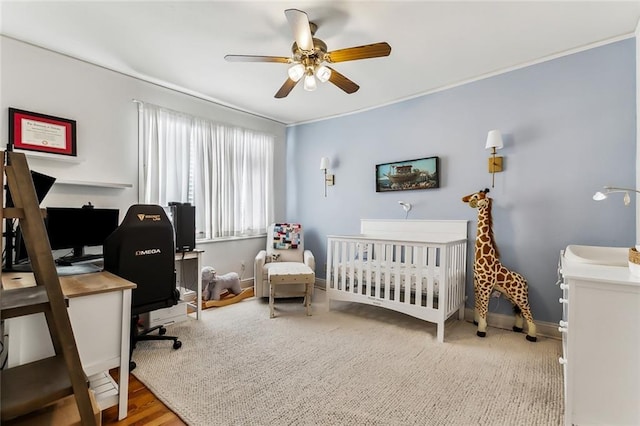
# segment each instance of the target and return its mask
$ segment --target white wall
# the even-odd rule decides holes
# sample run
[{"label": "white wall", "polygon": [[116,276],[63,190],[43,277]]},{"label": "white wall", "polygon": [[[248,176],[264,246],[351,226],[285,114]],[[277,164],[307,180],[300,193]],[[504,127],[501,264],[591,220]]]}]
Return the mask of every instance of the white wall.
[{"label": "white wall", "polygon": [[[276,140],[274,181],[277,188],[285,187],[284,159],[285,155],[285,125],[260,118],[165,88],[5,37],[0,37],[0,105],[2,113],[0,123],[0,145],[5,147],[8,136],[8,107],[76,120],[78,163],[48,159],[28,158],[32,169],[63,180],[124,183],[131,184],[130,188],[118,189],[87,186],[73,186],[56,184],[44,200],[42,206],[80,207],[89,201],[97,207],[119,208],[123,217],[127,208],[138,201],[138,145],[137,106],[131,99],[141,100],[217,121],[273,134]],[[205,250],[203,260],[205,265],[214,266],[221,273],[232,271],[240,272],[241,263],[246,262],[245,279],[253,276],[252,262],[258,250],[266,245],[263,238],[198,245]],[[283,190],[275,194],[275,217],[284,217],[285,194]]]}]

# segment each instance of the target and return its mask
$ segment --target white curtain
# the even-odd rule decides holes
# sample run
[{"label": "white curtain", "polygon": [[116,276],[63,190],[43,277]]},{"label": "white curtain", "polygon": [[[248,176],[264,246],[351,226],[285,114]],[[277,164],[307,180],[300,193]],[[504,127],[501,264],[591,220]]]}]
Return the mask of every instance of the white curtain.
[{"label": "white curtain", "polygon": [[189,202],[196,206],[196,234],[199,239],[262,234],[273,220],[273,160],[274,140],[273,136],[241,128],[228,126],[145,103],[141,109],[140,117],[141,135],[141,187],[143,191],[143,202],[164,205],[172,201]]}]

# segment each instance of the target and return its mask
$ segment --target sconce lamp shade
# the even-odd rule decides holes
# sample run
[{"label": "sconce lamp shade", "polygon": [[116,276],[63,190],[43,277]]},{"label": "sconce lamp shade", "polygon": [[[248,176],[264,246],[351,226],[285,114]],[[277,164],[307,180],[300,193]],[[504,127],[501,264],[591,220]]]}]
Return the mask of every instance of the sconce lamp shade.
[{"label": "sconce lamp shade", "polygon": [[327,170],[329,167],[329,158],[327,157],[322,157],[320,163],[320,170]]},{"label": "sconce lamp shade", "polygon": [[328,170],[330,161],[328,157],[322,157],[320,163],[320,170],[324,172],[324,195],[326,198],[327,194],[327,186],[333,186],[335,183],[335,176],[332,174],[328,174],[327,171]]},{"label": "sconce lamp shade", "polygon": [[485,148],[488,149],[493,149],[491,148],[499,149],[503,148],[503,143],[502,136],[500,130],[495,129],[490,131],[489,131],[487,139]]},{"label": "sconce lamp shade", "polygon": [[495,129],[489,131],[488,134],[485,149],[491,149],[492,156],[489,160],[488,167],[489,173],[493,174],[492,175],[492,189],[495,184],[495,173],[502,172],[502,163],[503,157],[496,157],[496,150],[503,148],[503,143],[502,136],[500,130]]}]

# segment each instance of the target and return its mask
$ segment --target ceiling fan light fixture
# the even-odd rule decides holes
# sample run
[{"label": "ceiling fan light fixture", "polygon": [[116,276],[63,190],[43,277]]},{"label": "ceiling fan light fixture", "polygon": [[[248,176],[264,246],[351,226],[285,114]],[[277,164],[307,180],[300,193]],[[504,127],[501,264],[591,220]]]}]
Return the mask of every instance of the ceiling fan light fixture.
[{"label": "ceiling fan light fixture", "polygon": [[298,63],[294,65],[288,69],[288,75],[290,79],[296,82],[300,80],[305,73],[305,68],[303,64]]},{"label": "ceiling fan light fixture", "polygon": [[317,67],[316,72],[315,74],[319,81],[323,83],[324,83],[330,79],[331,75],[331,69],[323,65],[321,65]]},{"label": "ceiling fan light fixture", "polygon": [[296,9],[285,9],[285,15],[293,35],[294,41],[291,47],[291,56],[235,55],[225,55],[225,60],[232,62],[259,62],[288,64],[287,78],[278,91],[273,96],[278,99],[285,98],[305,76],[303,87],[306,91],[316,91],[318,83],[316,79],[323,83],[329,82],[347,94],[356,93],[360,87],[354,82],[331,67],[322,65],[326,63],[331,64],[342,62],[389,56],[392,47],[386,42],[382,42],[350,47],[329,51],[326,44],[323,40],[314,37],[318,26],[310,20],[306,12]]},{"label": "ceiling fan light fixture", "polygon": [[317,83],[315,78],[313,74],[308,74],[305,76],[304,83],[304,90],[308,91],[312,91],[316,90],[317,86]]}]

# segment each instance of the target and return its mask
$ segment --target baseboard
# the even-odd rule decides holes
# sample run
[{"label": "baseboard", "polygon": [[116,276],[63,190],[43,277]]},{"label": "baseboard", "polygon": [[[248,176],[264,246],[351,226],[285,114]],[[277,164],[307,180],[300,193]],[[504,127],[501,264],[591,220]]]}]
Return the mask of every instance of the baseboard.
[{"label": "baseboard", "polygon": [[254,287],[254,278],[248,278],[246,279],[241,279],[240,284],[241,284],[241,288],[246,289],[244,288]]},{"label": "baseboard", "polygon": [[[487,316],[487,323],[489,327],[492,327],[511,330],[514,324],[514,316],[510,315],[494,313],[489,312]],[[556,339],[561,339],[562,337],[558,329],[558,324],[540,321],[535,321],[537,334],[538,335]],[[465,308],[465,320],[471,322],[474,320],[474,308]],[[526,330],[526,323],[525,325],[525,332]]]},{"label": "baseboard", "polygon": [[318,278],[315,279],[314,287],[319,289],[324,290],[326,289],[326,279]]},{"label": "baseboard", "polygon": [[[494,313],[488,313],[487,320],[487,326],[504,329],[511,330],[514,324],[514,316],[510,315]],[[540,321],[535,321],[537,334],[541,336],[558,339],[562,338],[561,334],[558,329],[558,324]],[[474,308],[465,308],[465,320],[471,322],[474,320]],[[326,288],[326,279],[317,278],[313,287],[323,290]]]}]

